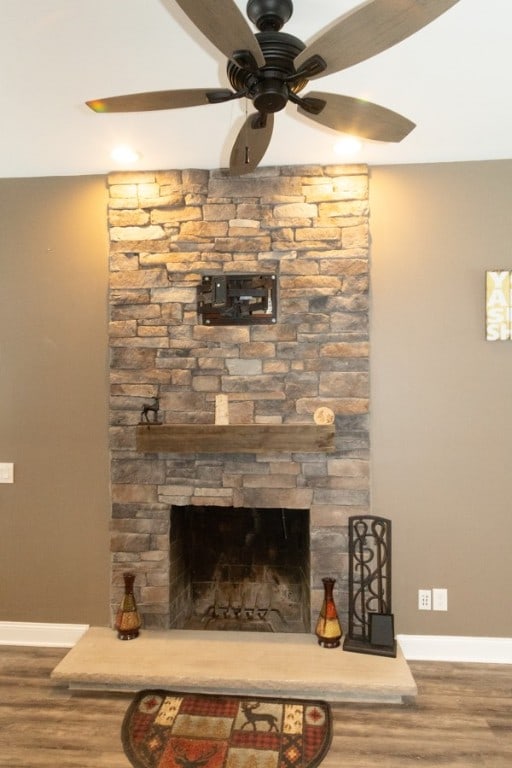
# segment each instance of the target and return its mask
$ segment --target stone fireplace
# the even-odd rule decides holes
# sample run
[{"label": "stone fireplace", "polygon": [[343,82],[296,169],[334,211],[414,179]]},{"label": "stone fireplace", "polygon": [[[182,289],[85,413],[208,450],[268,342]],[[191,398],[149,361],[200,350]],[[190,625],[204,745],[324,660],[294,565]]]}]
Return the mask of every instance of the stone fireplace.
[{"label": "stone fireplace", "polygon": [[[368,175],[366,166],[270,167],[239,178],[217,171],[194,170],[112,174],[109,178],[110,288],[110,420],[112,499],[112,609],[120,602],[124,571],[134,571],[137,601],[146,627],[182,628],[207,610],[232,606],[224,617],[227,630],[238,609],[241,584],[246,585],[246,607],[264,632],[269,610],[282,615],[290,595],[302,593],[303,631],[309,631],[321,605],[323,575],[337,578],[335,596],[343,621],[347,606],[347,523],[349,515],[369,513],[368,246]],[[224,442],[215,451],[139,450],[136,435],[143,405],[159,397],[159,418],[166,426],[192,424],[198,429],[214,424],[216,396],[227,395],[230,425],[312,425],[314,412],[323,405],[335,413],[334,450],[305,450],[299,439],[293,448],[266,451],[264,442],[256,452],[236,451]],[[207,326],[198,313],[198,288],[205,274],[275,274],[278,284],[279,306],[276,324]],[[268,524],[266,555],[252,553],[251,563],[216,564],[208,575],[190,560],[190,545],[182,538],[183,528],[202,531],[209,515],[217,520],[212,536],[224,536],[231,525],[235,536],[250,537],[252,525]],[[300,515],[307,530],[279,540],[279,549],[308,547],[301,564],[290,561],[290,552],[273,557],[280,530],[290,532]],[[280,586],[287,598],[278,605],[254,585],[257,572],[262,584]],[[286,615],[295,632],[297,615]]]}]

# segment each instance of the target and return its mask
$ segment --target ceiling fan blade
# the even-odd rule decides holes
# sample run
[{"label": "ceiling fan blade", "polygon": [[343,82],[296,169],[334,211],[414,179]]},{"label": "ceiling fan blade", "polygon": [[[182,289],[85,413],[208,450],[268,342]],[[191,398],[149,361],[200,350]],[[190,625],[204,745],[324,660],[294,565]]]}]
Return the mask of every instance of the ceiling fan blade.
[{"label": "ceiling fan blade", "polygon": [[258,66],[262,66],[266,63],[258,42],[247,21],[233,0],[186,0],[175,0],[176,2],[195,25],[227,58],[231,58],[234,51],[250,51]]},{"label": "ceiling fan blade", "polygon": [[372,0],[368,0],[340,17],[309,41],[305,49],[295,58],[295,66],[298,71],[314,56],[320,56],[326,63],[325,69],[308,77],[317,77],[340,71],[369,58],[391,47],[421,29],[456,4],[460,0]]},{"label": "ceiling fan blade", "polygon": [[272,136],[274,120],[273,113],[264,114],[254,113],[247,118],[238,135],[233,146],[230,157],[230,175],[240,175],[245,174],[255,169],[265,154]]},{"label": "ceiling fan blade", "polygon": [[128,112],[172,109],[196,106],[228,100],[234,96],[230,90],[216,89],[184,89],[182,90],[175,90],[139,93],[92,100],[85,103],[94,111],[100,113],[109,112]]},{"label": "ceiling fan blade", "polygon": [[307,104],[308,99],[323,100],[326,106],[318,113],[303,108],[299,105],[298,109],[300,113],[321,124],[341,132],[357,136],[361,138],[387,142],[398,142],[405,138],[415,126],[413,122],[393,111],[367,101],[346,96],[321,92],[310,92],[304,98]]}]

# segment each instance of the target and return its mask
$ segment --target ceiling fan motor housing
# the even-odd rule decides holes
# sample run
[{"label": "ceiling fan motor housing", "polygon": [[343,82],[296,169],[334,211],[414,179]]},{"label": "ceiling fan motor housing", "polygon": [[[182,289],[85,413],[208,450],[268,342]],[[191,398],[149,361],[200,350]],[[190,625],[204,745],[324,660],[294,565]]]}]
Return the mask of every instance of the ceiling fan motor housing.
[{"label": "ceiling fan motor housing", "polygon": [[302,76],[295,77],[296,73],[294,62],[295,58],[305,47],[304,43],[294,36],[280,32],[258,32],[256,36],[265,59],[265,66],[256,69],[241,65],[230,59],[227,66],[227,74],[230,82],[235,91],[247,90],[247,97],[253,100],[256,109],[261,112],[272,113],[282,110],[288,102],[290,93],[297,93],[304,88],[308,81],[306,77]]}]

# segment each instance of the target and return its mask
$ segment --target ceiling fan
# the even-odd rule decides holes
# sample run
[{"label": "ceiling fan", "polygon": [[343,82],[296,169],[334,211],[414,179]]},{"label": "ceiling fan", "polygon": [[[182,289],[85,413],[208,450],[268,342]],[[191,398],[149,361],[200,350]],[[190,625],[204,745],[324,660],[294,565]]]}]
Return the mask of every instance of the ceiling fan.
[{"label": "ceiling fan", "polygon": [[329,128],[368,139],[389,142],[398,142],[405,138],[416,125],[395,112],[361,99],[318,91],[299,95],[310,80],[342,70],[380,53],[416,32],[456,4],[459,0],[367,0],[338,18],[306,44],[296,37],[280,30],[293,14],[293,0],[248,0],[246,12],[249,19],[259,31],[255,34],[233,0],[175,0],[192,22],[227,58],[227,76],[232,89],[186,89],[140,93],[86,101],[89,107],[98,113],[164,110],[219,103],[244,98],[252,101],[255,109],[246,119],[234,143],[230,157],[230,171],[234,176],[254,170],[263,158],[272,137],[274,114],[291,102],[297,106],[299,113]]}]

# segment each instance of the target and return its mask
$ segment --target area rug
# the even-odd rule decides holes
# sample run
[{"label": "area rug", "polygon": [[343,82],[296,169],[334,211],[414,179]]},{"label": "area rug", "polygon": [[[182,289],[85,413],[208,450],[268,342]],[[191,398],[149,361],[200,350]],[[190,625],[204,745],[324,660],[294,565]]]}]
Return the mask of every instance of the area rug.
[{"label": "area rug", "polygon": [[125,753],[135,768],[316,768],[324,758],[330,746],[332,730],[330,709],[328,703],[317,701],[181,693],[162,690],[144,690],[137,694],[127,710],[122,727],[122,739]]}]

